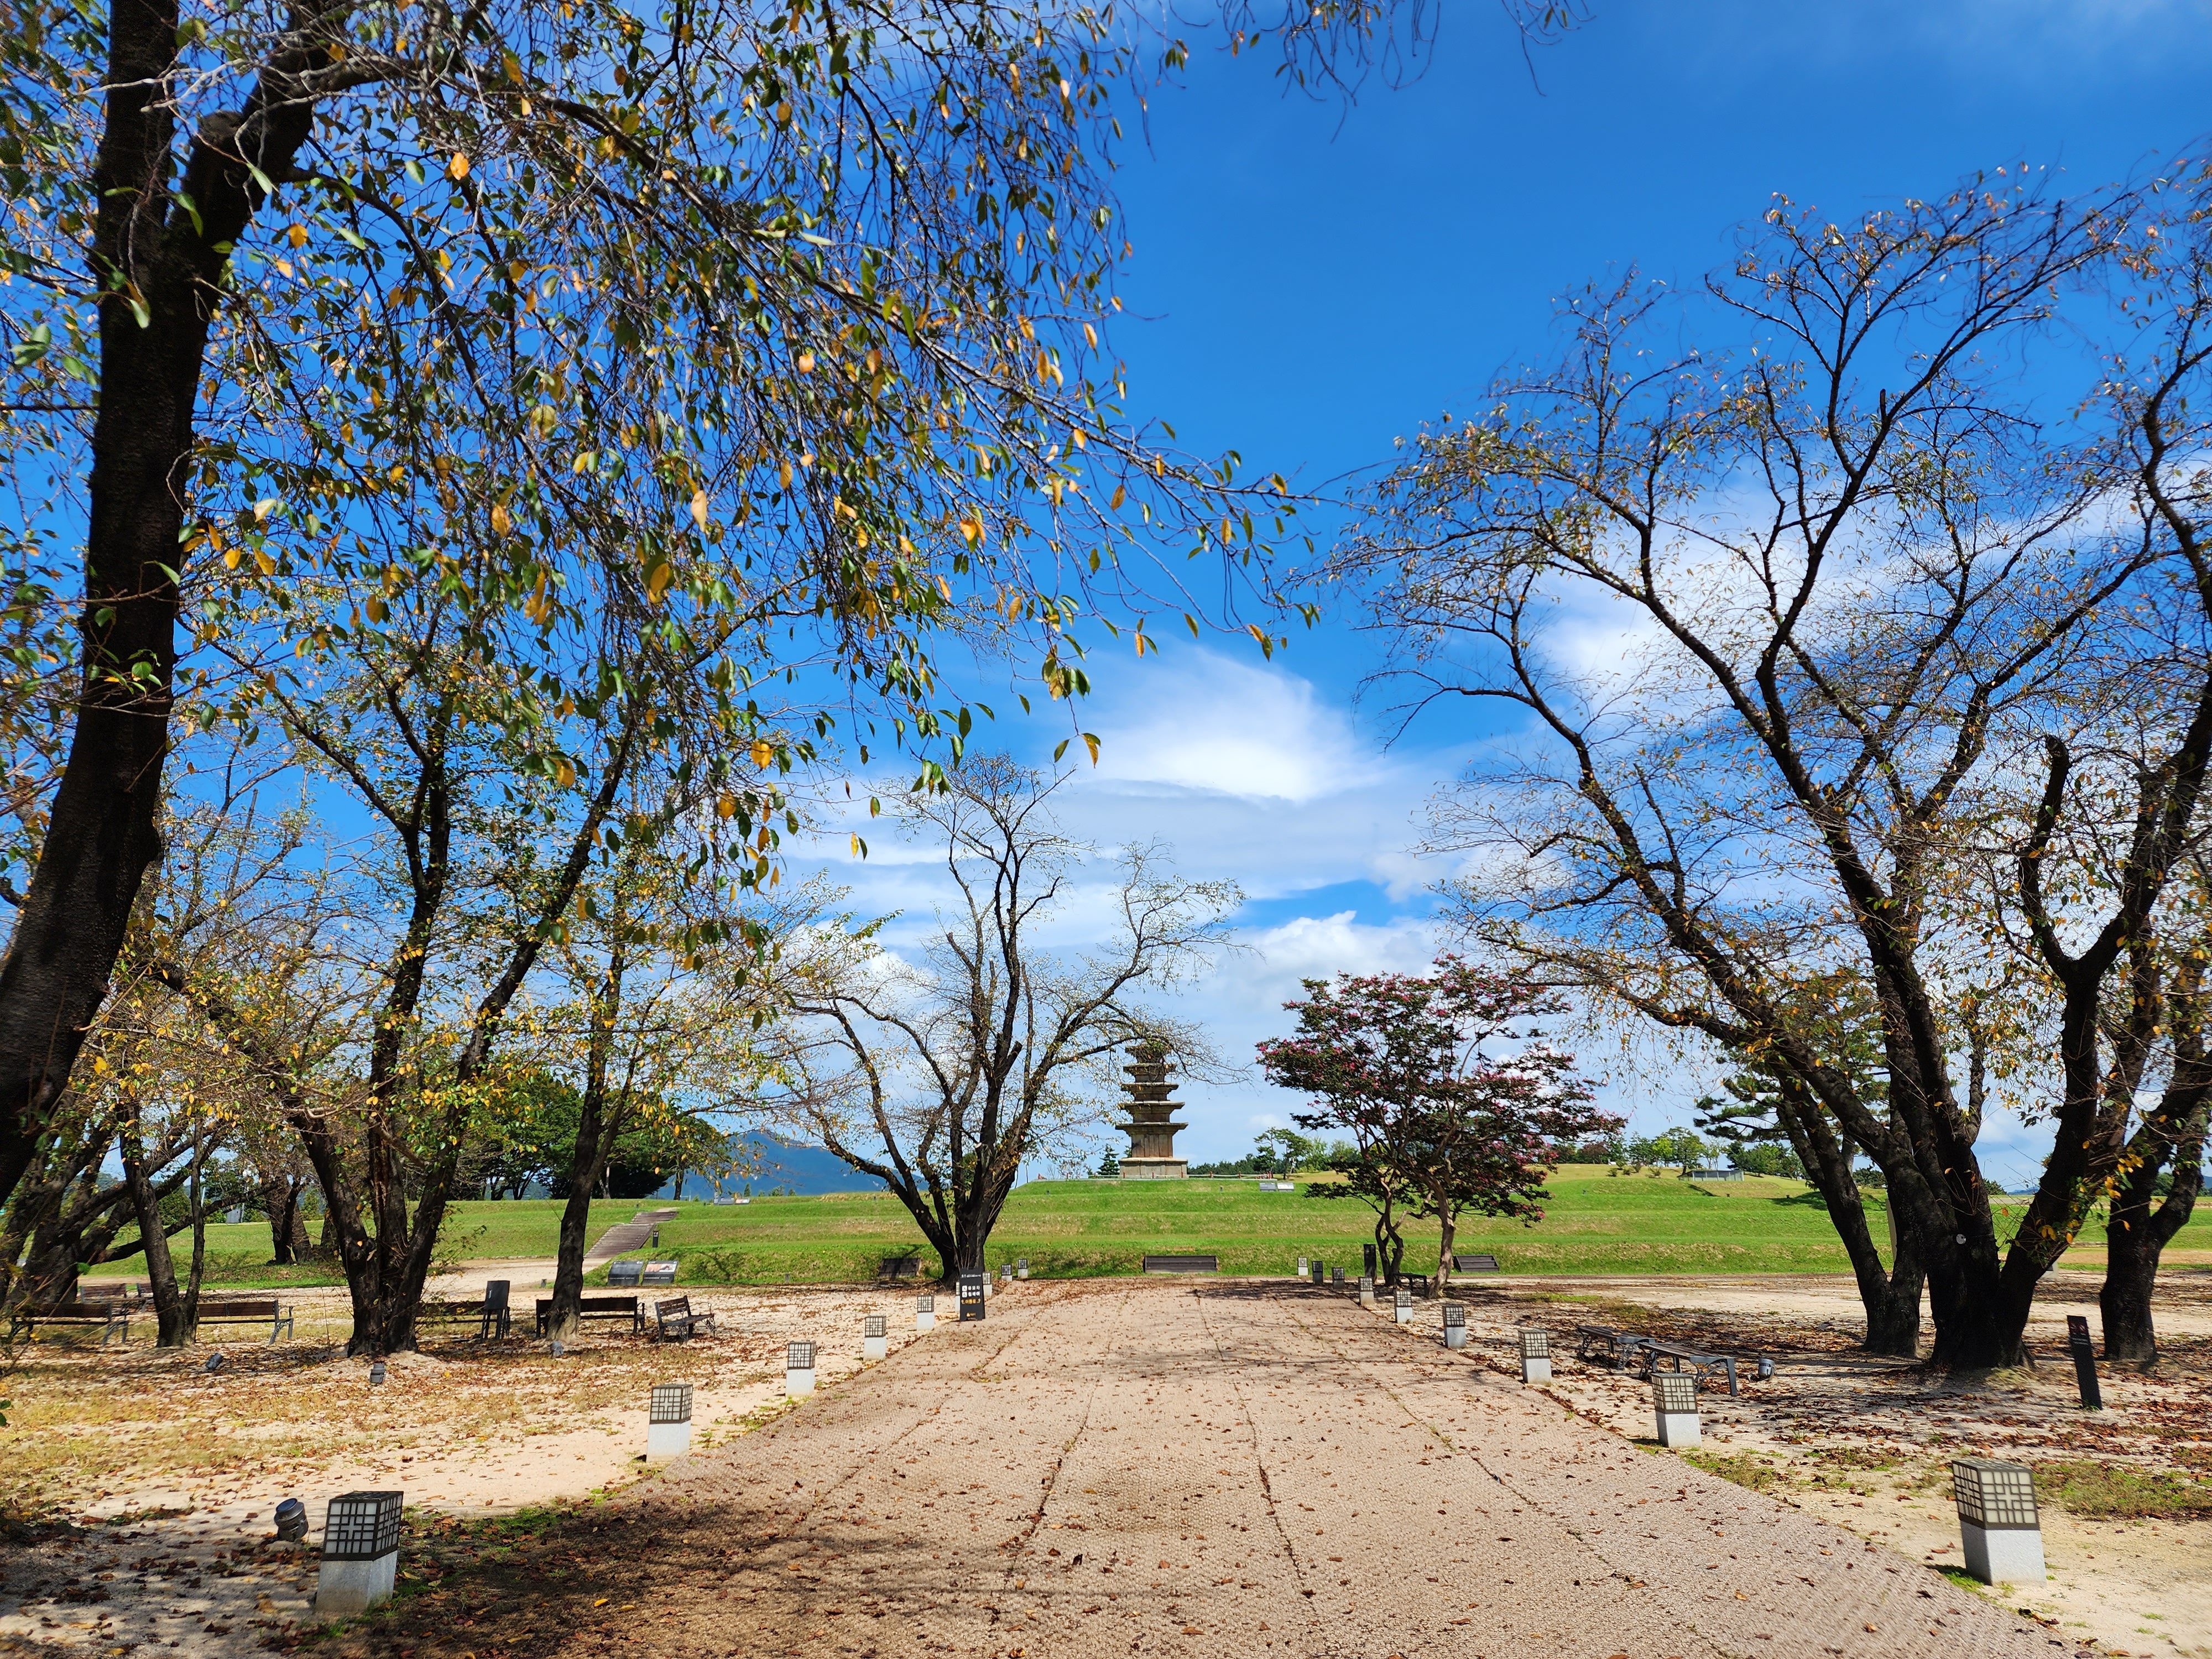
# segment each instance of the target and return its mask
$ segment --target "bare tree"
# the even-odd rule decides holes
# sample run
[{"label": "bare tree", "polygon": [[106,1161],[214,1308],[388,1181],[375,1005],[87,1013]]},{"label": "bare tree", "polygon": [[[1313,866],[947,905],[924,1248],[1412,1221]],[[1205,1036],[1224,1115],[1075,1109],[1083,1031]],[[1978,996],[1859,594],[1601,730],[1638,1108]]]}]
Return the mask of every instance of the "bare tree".
[{"label": "bare tree", "polygon": [[[2047,327],[2066,289],[2116,269],[2132,199],[2117,191],[2069,204],[2043,183],[1977,179],[1952,195],[1839,226],[1780,202],[1706,298],[1746,348],[1739,356],[1661,349],[1673,297],[1633,283],[1569,305],[1574,342],[1554,368],[1500,385],[1492,416],[1435,434],[1383,485],[1338,569],[1373,586],[1376,614],[1435,698],[1492,699],[1527,711],[1527,735],[1443,807],[1438,840],[1488,850],[1485,876],[1462,888],[1466,920],[1489,941],[1621,1007],[1764,1060],[1797,1080],[1876,1162],[1931,1292],[1938,1361],[1975,1366],[2016,1362],[2032,1288],[2054,1252],[2049,1238],[2001,1249],[1975,1151],[1980,1103],[1960,1100],[1952,1075],[1961,1035],[1952,1004],[1969,988],[1941,947],[1947,884],[1966,844],[1961,802],[2039,744],[2125,606],[2172,558],[2172,541],[2112,489],[2109,431],[2088,428],[2069,444],[2012,403],[2016,352]],[[1886,1099],[1870,1103],[1790,1007],[1800,982],[1839,973],[1863,977],[1881,1012]],[[1912,1351],[1918,1287],[1897,1282],[1869,1305],[1870,1345]],[[1563,620],[1598,633],[1602,648],[1564,649]]]},{"label": "bare tree", "polygon": [[1143,1041],[1164,1043],[1188,1072],[1211,1060],[1199,1036],[1144,1005],[1143,993],[1167,989],[1207,962],[1242,895],[1232,884],[1177,878],[1158,846],[1125,847],[1118,857],[1113,936],[1081,957],[1049,951],[1040,939],[1091,849],[1065,835],[1052,819],[1049,799],[1061,782],[994,756],[973,758],[950,776],[943,794],[908,796],[899,809],[908,836],[941,841],[957,904],[938,918],[943,931],[915,962],[902,962],[875,948],[871,928],[825,939],[786,967],[778,992],[791,1016],[778,1041],[786,1062],[786,1118],[856,1170],[881,1179],[904,1204],[939,1257],[945,1277],[982,1269],[987,1242],[1025,1160],[1048,1157],[1094,1121],[1121,1048]]}]

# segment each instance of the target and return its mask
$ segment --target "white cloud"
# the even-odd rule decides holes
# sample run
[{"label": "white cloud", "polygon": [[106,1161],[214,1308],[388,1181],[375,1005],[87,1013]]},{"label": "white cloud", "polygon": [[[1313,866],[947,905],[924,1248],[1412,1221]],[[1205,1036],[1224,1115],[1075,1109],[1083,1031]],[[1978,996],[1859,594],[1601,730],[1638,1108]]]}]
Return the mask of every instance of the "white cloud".
[{"label": "white cloud", "polygon": [[1305,803],[1368,783],[1381,769],[1341,709],[1323,703],[1309,681],[1277,670],[1194,649],[1120,682],[1137,694],[1107,702],[1099,712],[1097,726],[1104,744],[1095,778],[1104,784],[1156,785],[1239,798]]}]

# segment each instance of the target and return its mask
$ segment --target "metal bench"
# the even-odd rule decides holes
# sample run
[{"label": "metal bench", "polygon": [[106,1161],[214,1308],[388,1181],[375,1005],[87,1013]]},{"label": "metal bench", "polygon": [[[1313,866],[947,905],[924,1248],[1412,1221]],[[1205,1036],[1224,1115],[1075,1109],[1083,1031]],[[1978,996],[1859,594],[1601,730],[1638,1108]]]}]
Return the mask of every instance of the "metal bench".
[{"label": "metal bench", "polygon": [[1429,1299],[1432,1293],[1431,1288],[1432,1279],[1429,1274],[1401,1270],[1397,1275],[1398,1283],[1414,1287],[1418,1295],[1423,1299]]},{"label": "metal bench", "polygon": [[[644,1333],[645,1322],[638,1296],[631,1296],[583,1297],[579,1301],[578,1317],[583,1322],[628,1322],[634,1335]],[[536,1331],[541,1338],[548,1332],[552,1308],[551,1297],[536,1298]]]},{"label": "metal bench", "polygon": [[1147,1273],[1218,1273],[1218,1255],[1147,1255],[1143,1257],[1143,1272]]},{"label": "metal bench", "polygon": [[237,1298],[200,1303],[197,1322],[203,1327],[212,1324],[257,1324],[265,1320],[270,1325],[269,1344],[273,1345],[281,1334],[289,1335],[293,1332],[294,1321],[292,1310],[273,1298]]},{"label": "metal bench", "polygon": [[1451,1258],[1453,1271],[1465,1273],[1495,1273],[1500,1271],[1498,1256],[1491,1254],[1454,1254]]},{"label": "metal bench", "polygon": [[676,1281],[679,1263],[676,1261],[648,1261],[644,1263],[641,1283],[644,1286],[672,1286]]},{"label": "metal bench", "polygon": [[104,1299],[46,1304],[23,1304],[14,1310],[10,1318],[9,1337],[11,1341],[19,1330],[33,1333],[39,1324],[86,1327],[99,1326],[104,1347],[112,1337],[127,1344],[131,1307],[119,1302]]},{"label": "metal bench", "polygon": [[1611,1328],[1588,1324],[1577,1326],[1577,1358],[1585,1362],[1596,1358],[1625,1369],[1633,1363],[1639,1350],[1650,1340]]},{"label": "metal bench", "polygon": [[607,1282],[611,1286],[622,1285],[637,1286],[641,1284],[646,1265],[643,1261],[635,1260],[618,1260],[609,1264]]},{"label": "metal bench", "polygon": [[1639,1357],[1643,1371],[1649,1376],[1658,1370],[1661,1359],[1667,1361],[1667,1370],[1678,1372],[1686,1370],[1695,1372],[1701,1388],[1716,1370],[1725,1373],[1728,1392],[1733,1397],[1739,1394],[1735,1357],[1705,1353],[1680,1346],[1645,1339],[1638,1339],[1643,1352]]},{"label": "metal bench", "polygon": [[658,1339],[685,1340],[702,1332],[710,1334],[715,1334],[715,1316],[711,1311],[694,1313],[687,1296],[655,1303],[655,1311]]},{"label": "metal bench", "polygon": [[921,1258],[916,1255],[884,1258],[879,1263],[878,1278],[892,1280],[902,1279],[919,1279],[921,1270]]}]

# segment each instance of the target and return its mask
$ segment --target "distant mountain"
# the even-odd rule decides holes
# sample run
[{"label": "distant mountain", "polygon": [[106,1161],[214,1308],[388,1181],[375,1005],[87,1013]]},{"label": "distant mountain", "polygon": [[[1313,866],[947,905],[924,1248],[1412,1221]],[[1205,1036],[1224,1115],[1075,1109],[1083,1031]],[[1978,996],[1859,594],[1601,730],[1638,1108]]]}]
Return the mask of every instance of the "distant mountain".
[{"label": "distant mountain", "polygon": [[[724,1184],[726,1193],[763,1194],[771,1191],[789,1191],[802,1194],[881,1190],[884,1183],[858,1173],[822,1146],[786,1141],[768,1133],[752,1133],[739,1138],[744,1162],[757,1167],[756,1173]],[[717,1195],[713,1182],[696,1176],[685,1176],[682,1198],[709,1201]],[[676,1197],[672,1181],[653,1196],[662,1198]]]}]

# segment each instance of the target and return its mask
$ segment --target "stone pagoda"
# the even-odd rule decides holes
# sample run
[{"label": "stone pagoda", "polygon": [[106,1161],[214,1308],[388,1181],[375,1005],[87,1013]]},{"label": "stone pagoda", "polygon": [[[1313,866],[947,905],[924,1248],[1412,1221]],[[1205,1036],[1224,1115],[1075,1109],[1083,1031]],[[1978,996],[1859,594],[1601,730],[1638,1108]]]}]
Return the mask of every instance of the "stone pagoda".
[{"label": "stone pagoda", "polygon": [[1131,1121],[1121,1125],[1131,1138],[1130,1152],[1120,1161],[1120,1174],[1123,1179],[1182,1179],[1188,1176],[1188,1161],[1174,1156],[1173,1136],[1188,1124],[1170,1121],[1178,1103],[1173,1100],[1165,1045],[1153,1039],[1135,1043],[1127,1051],[1134,1059],[1124,1068],[1133,1080],[1121,1085],[1132,1097],[1129,1105]]}]

